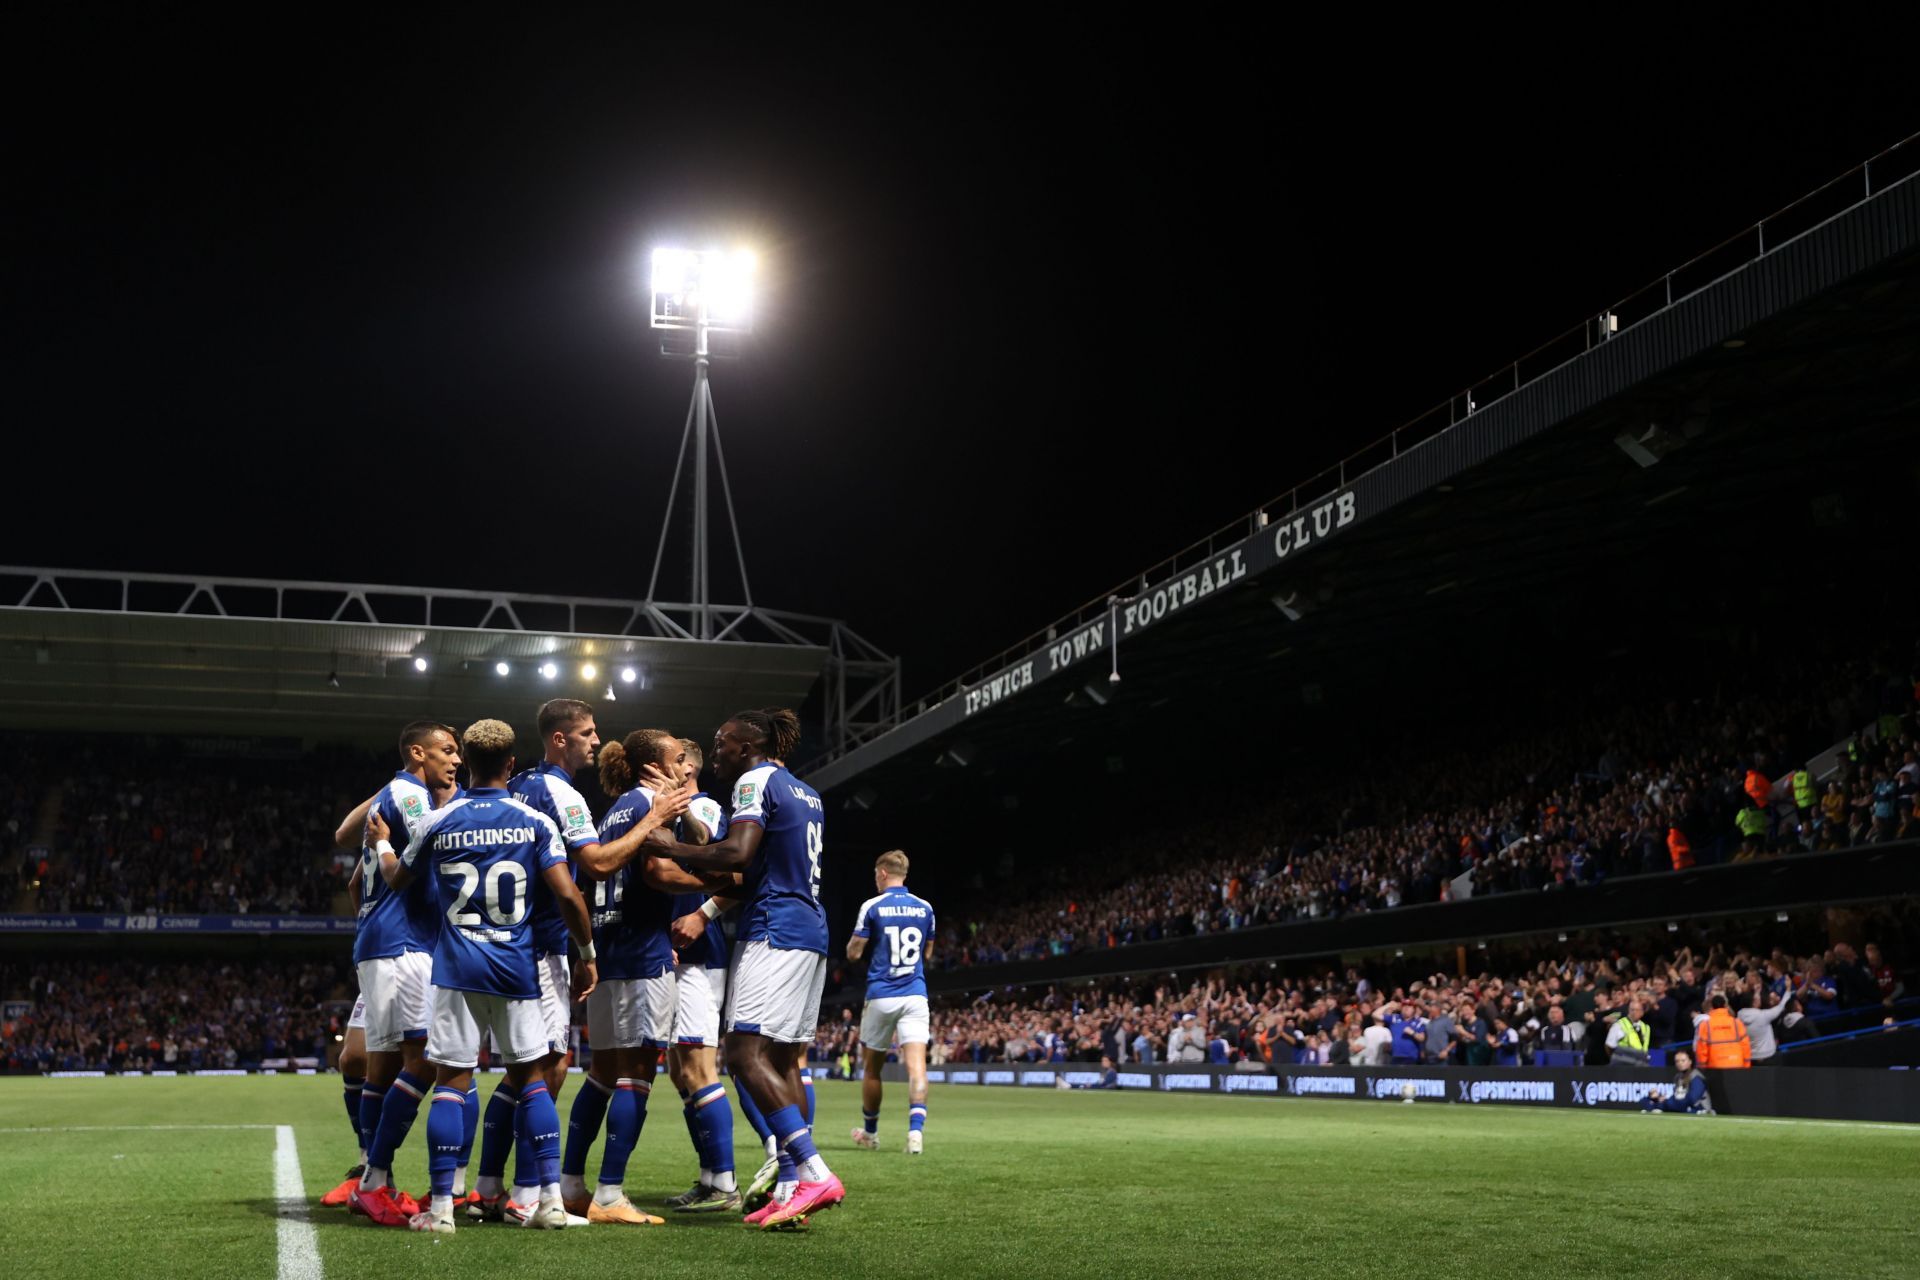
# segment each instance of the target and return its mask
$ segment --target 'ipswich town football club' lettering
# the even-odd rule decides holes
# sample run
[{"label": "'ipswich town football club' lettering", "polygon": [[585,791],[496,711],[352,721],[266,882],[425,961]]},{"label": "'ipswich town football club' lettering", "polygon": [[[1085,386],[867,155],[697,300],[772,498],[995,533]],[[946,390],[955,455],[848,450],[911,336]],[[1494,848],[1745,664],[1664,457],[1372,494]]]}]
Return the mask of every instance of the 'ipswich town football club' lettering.
[{"label": "'ipswich town football club' lettering", "polygon": [[1303,548],[1327,538],[1354,522],[1359,516],[1355,492],[1348,489],[1285,518],[1177,576],[1146,591],[1134,599],[1116,602],[1108,614],[1050,642],[1044,650],[964,690],[960,697],[962,718],[974,716],[1064,669],[1102,654],[1117,640],[1152,626],[1249,576],[1272,568]]}]

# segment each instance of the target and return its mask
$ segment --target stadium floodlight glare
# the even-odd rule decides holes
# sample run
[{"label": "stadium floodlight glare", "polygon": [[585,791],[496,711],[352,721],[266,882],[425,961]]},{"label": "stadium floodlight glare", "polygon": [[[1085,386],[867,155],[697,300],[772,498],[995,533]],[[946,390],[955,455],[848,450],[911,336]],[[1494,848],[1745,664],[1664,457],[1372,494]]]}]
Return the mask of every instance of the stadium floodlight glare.
[{"label": "stadium floodlight glare", "polygon": [[425,656],[414,656],[412,666],[416,672],[424,672],[428,670],[429,662]]},{"label": "stadium floodlight glare", "polygon": [[504,661],[500,661],[495,664],[496,674],[503,677],[510,673],[510,667],[508,663]]},{"label": "stadium floodlight glare", "polygon": [[581,673],[583,678],[588,681],[594,680],[597,675],[597,667],[592,662],[584,663],[581,669]]},{"label": "stadium floodlight glare", "polygon": [[549,660],[538,669],[543,678],[552,679],[556,677],[558,673],[558,666]]},{"label": "stadium floodlight glare", "polygon": [[637,678],[637,673],[634,667],[628,666],[623,668],[620,674],[623,683],[632,684]]},{"label": "stadium floodlight glare", "polygon": [[754,288],[758,262],[751,250],[698,250],[658,247],[651,254],[651,326],[657,329],[705,329],[711,331],[752,332]]}]

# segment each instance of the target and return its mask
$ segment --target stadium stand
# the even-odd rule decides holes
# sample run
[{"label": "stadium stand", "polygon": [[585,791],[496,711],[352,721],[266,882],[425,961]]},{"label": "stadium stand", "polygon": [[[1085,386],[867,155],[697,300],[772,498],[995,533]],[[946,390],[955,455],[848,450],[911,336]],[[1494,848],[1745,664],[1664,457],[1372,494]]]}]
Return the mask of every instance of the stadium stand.
[{"label": "stadium stand", "polygon": [[[1155,828],[1046,870],[1047,888],[1015,911],[991,900],[962,904],[936,961],[943,968],[1039,959],[1085,950],[1495,894],[1590,886],[1613,878],[1920,836],[1913,800],[1920,781],[1915,749],[1920,647],[1911,663],[1857,661],[1826,670],[1787,669],[1754,674],[1746,697],[1643,700],[1605,714],[1555,720],[1523,737],[1498,729],[1473,735],[1502,745],[1462,753],[1455,747],[1412,769],[1399,763],[1355,775],[1340,765],[1204,827]],[[1796,797],[1792,775],[1809,770]],[[1801,813],[1808,786],[1818,798]]]},{"label": "stadium stand", "polygon": [[[1539,958],[1506,957],[1471,977],[1430,972],[1409,973],[1403,961],[1278,978],[1261,965],[1190,981],[1171,978],[993,992],[936,1007],[933,1062],[1131,1062],[1241,1064],[1251,1071],[1284,1064],[1375,1065],[1440,1061],[1441,1046],[1408,1036],[1443,1015],[1449,1019],[1444,1060],[1453,1066],[1605,1065],[1618,1054],[1608,1035],[1635,1000],[1644,1000],[1651,1048],[1690,1042],[1710,997],[1723,992],[1753,1031],[1756,1061],[1770,1059],[1781,1049],[1828,1035],[1914,1019],[1920,1010],[1901,977],[1907,966],[1889,959],[1878,941],[1792,952],[1758,924],[1699,948],[1660,949],[1651,934],[1616,940],[1615,945]],[[1920,911],[1910,902],[1876,911],[1858,923],[1898,957],[1909,957],[1920,938]],[[858,1029],[844,1019],[824,1025],[813,1049],[814,1060],[834,1064]]]},{"label": "stadium stand", "polygon": [[294,763],[194,759],[172,741],[102,738],[82,742],[44,737],[13,739],[10,757],[41,759],[40,777],[15,788],[7,825],[31,823],[37,796],[45,839],[29,866],[22,850],[13,863],[23,886],[22,909],[44,913],[88,912],[324,915],[335,913],[348,864],[331,849],[333,823],[381,778],[382,762],[360,753],[324,752]]},{"label": "stadium stand", "polygon": [[0,1025],[0,1072],[13,1074],[61,1071],[248,1070],[269,1062],[303,1060],[308,1067],[325,1066],[328,1050],[354,998],[351,973],[345,962],[190,963],[148,964],[102,959],[86,961],[38,961],[0,966],[0,992],[8,1000],[8,1015]]}]

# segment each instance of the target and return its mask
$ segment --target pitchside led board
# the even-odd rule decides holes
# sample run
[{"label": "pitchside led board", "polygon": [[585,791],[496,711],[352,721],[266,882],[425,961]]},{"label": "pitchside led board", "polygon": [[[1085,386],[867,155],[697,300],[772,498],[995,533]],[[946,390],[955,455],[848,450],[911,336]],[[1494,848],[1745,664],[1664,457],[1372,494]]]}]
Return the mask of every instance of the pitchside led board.
[{"label": "pitchside led board", "polygon": [[703,327],[716,332],[751,333],[757,259],[750,250],[687,250],[656,247],[651,255],[651,326],[656,329],[693,330]]}]

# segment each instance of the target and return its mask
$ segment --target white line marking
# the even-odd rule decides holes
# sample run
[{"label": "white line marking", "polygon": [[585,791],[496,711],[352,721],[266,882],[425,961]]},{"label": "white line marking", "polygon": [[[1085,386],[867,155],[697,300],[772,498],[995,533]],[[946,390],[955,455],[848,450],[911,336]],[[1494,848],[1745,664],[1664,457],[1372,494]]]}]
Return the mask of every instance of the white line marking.
[{"label": "white line marking", "polygon": [[322,1280],[322,1271],[314,1228],[309,1218],[294,1132],[291,1126],[277,1126],[275,1157],[275,1190],[278,1219],[278,1280]]},{"label": "white line marking", "polygon": [[217,1130],[271,1130],[277,1126],[265,1124],[160,1124],[156,1125],[38,1126],[8,1127],[0,1128],[1,1133],[127,1132]]}]

